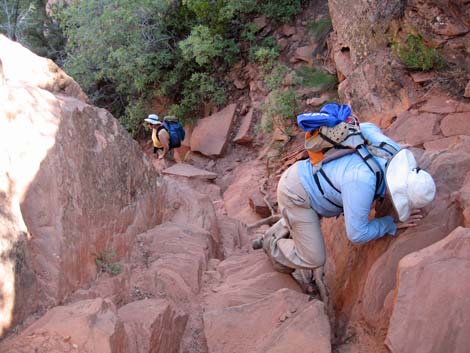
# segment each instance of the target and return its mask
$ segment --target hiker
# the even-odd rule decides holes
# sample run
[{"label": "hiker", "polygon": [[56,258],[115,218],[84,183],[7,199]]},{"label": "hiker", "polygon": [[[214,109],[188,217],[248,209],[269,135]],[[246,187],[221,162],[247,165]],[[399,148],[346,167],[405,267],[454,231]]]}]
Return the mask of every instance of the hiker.
[{"label": "hiker", "polygon": [[[253,240],[253,249],[263,248],[272,261],[275,269],[281,272],[292,273],[294,269],[311,270],[322,299],[326,304],[328,296],[323,280],[323,266],[326,260],[325,245],[320,226],[320,218],[325,217],[335,217],[343,213],[348,238],[355,243],[364,243],[387,235],[396,236],[397,230],[416,226],[422,215],[419,209],[430,203],[435,196],[435,185],[431,175],[419,168],[413,155],[409,150],[403,149],[394,141],[382,134],[379,128],[371,123],[360,123],[359,126],[361,134],[353,137],[364,137],[370,144],[388,146],[389,153],[382,153],[381,157],[374,155],[364,157],[356,150],[349,149],[349,153],[329,161],[323,160],[320,168],[309,159],[297,161],[282,174],[277,187],[277,196],[281,219],[269,229],[262,238]],[[383,205],[391,202],[396,214],[368,220],[370,211],[376,204]],[[380,169],[383,176],[379,173],[374,173],[366,161],[373,160]],[[344,106],[332,106],[336,114],[340,114]],[[314,114],[323,114],[326,118],[329,112],[326,108],[326,112]],[[343,116],[339,121],[346,121],[349,117]],[[346,108],[342,113],[351,114]],[[332,132],[331,139],[336,135]]]},{"label": "hiker", "polygon": [[185,133],[184,129],[174,116],[165,116],[162,122],[159,118],[157,114],[151,114],[143,120],[146,122],[148,127],[152,129],[153,152],[156,153],[160,150],[162,151],[158,158],[163,159],[173,148],[181,147],[181,142],[185,137]]}]

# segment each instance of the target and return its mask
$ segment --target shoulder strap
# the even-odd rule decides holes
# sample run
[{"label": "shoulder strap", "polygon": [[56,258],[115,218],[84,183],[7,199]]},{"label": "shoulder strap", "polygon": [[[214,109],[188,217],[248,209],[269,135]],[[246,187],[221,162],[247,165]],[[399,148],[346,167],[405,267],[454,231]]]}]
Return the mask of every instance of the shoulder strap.
[{"label": "shoulder strap", "polygon": [[[378,145],[371,145],[361,144],[354,149],[342,150],[338,150],[334,151],[330,154],[326,153],[323,162],[324,163],[334,160],[349,154],[356,153],[359,155],[376,177],[375,193],[374,200],[380,197],[379,191],[384,179],[384,172],[377,161],[374,157],[375,156],[389,160],[399,151],[396,148],[385,142],[383,142]],[[326,197],[320,185],[319,179],[317,174],[320,173],[326,182],[335,190],[339,193],[341,192],[332,182],[328,177],[322,167],[314,173],[314,178],[318,188],[327,201],[340,208],[342,208],[327,198]]]}]

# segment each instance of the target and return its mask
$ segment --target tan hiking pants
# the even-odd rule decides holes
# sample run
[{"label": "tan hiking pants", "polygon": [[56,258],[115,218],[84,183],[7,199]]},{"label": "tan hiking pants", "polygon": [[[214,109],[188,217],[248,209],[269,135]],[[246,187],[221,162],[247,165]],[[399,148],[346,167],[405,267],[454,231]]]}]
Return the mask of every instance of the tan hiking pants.
[{"label": "tan hiking pants", "polygon": [[289,228],[291,238],[285,238],[273,237],[269,244],[269,256],[275,261],[290,268],[313,269],[324,265],[326,258],[325,246],[320,226],[320,220],[318,214],[313,210],[308,196],[300,181],[298,174],[298,161],[285,171],[282,175],[278,184],[277,193],[279,208],[283,218],[283,223]]}]

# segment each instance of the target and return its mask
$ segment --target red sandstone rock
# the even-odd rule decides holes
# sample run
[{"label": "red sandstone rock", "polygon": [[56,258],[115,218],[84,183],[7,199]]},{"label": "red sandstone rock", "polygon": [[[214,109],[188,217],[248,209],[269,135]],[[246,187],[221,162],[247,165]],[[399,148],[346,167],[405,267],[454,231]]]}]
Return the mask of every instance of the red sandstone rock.
[{"label": "red sandstone rock", "polygon": [[213,285],[211,293],[205,295],[205,301],[207,309],[218,309],[246,304],[255,301],[260,300],[269,295],[282,288],[288,288],[300,292],[300,288],[290,275],[279,273],[274,270],[270,261],[266,256],[263,251],[255,251],[254,253],[239,255],[233,255],[220,263],[217,269],[221,276],[220,284]]},{"label": "red sandstone rock", "polygon": [[261,218],[257,214],[253,212],[249,205],[249,195],[259,190],[259,184],[261,179],[264,175],[264,167],[260,161],[254,161],[242,165],[238,170],[235,175],[234,181],[229,186],[223,195],[226,210],[228,215],[233,218],[237,219],[247,224],[253,223]]},{"label": "red sandstone rock", "polygon": [[464,223],[463,225],[468,228],[470,228],[470,170],[466,175],[462,188],[459,190],[458,195],[458,200],[463,210],[462,212],[464,219]]},{"label": "red sandstone rock", "polygon": [[204,323],[209,353],[238,353],[251,352],[255,353],[268,352],[309,352],[316,353],[331,352],[329,323],[324,311],[323,303],[315,300],[308,303],[308,296],[286,289],[282,289],[264,299],[247,304],[223,309],[207,311],[204,315]]},{"label": "red sandstone rock", "polygon": [[118,315],[124,324],[124,328],[127,336],[127,345],[124,351],[135,353],[146,353],[150,352],[161,353],[175,353],[179,352],[179,347],[187,320],[187,314],[183,314],[174,308],[172,304],[166,300],[147,299],[134,302],[121,307],[118,311]]},{"label": "red sandstone rock", "polygon": [[[0,108],[0,158],[3,162],[0,166],[0,194],[8,196],[2,202],[0,233],[4,246],[1,250],[4,255],[16,247],[23,258],[21,269],[14,273],[10,257],[1,257],[5,280],[16,285],[15,293],[5,291],[8,287],[0,288],[1,295],[4,300],[0,315],[6,321],[0,323],[0,333],[4,326],[19,323],[29,314],[61,302],[76,289],[88,285],[96,276],[95,255],[112,247],[116,253],[118,260],[126,253],[136,234],[155,226],[159,220],[159,208],[155,206],[158,197],[157,176],[153,167],[138,145],[109,112],[89,105],[78,99],[59,94],[55,95],[49,91],[19,82],[12,86],[8,81],[0,87],[6,98]],[[2,49],[0,55],[10,55]],[[42,66],[38,64],[33,70],[39,70]],[[27,237],[27,241],[22,242],[21,237]],[[34,83],[43,86],[43,81]]]},{"label": "red sandstone rock", "polygon": [[204,170],[185,163],[179,163],[163,170],[163,174],[165,174],[190,178],[209,179],[213,179],[217,178],[217,174],[215,173]]},{"label": "red sandstone rock", "polygon": [[313,53],[315,49],[315,46],[311,45],[307,45],[309,46],[305,46],[297,48],[295,52],[291,58],[290,57],[290,62],[292,63],[301,62],[305,62],[309,64],[313,64]]},{"label": "red sandstone rock", "polygon": [[470,81],[469,81],[466,86],[465,90],[464,97],[469,98],[470,98]]},{"label": "red sandstone rock", "polygon": [[221,252],[224,259],[232,255],[238,250],[248,243],[248,237],[247,233],[246,228],[241,221],[234,219],[224,215],[219,215],[217,218],[217,222],[219,230],[220,236],[221,248]]},{"label": "red sandstone rock", "polygon": [[[409,109],[415,101],[416,85],[406,73],[400,73],[393,70],[390,64],[390,54],[384,51],[382,51],[371,55],[370,59],[365,61],[352,71],[345,80],[341,82],[338,88],[338,92],[340,97],[343,102],[351,104],[354,112],[362,121],[370,121],[382,128],[387,128],[391,123],[393,118]],[[400,76],[399,82],[397,76]]]},{"label": "red sandstone rock", "polygon": [[140,270],[133,273],[131,280],[131,288],[137,288],[148,297],[161,297],[170,298],[176,302],[185,303],[191,302],[192,298],[199,293],[201,286],[201,279],[202,273],[207,267],[209,255],[214,256],[216,251],[213,247],[211,236],[207,231],[194,225],[191,226],[173,223],[166,223],[138,236],[137,243],[132,252],[133,263],[139,266]]},{"label": "red sandstone rock", "polygon": [[236,143],[241,144],[245,144],[250,142],[253,140],[253,136],[251,134],[250,128],[251,128],[253,120],[253,114],[254,110],[252,107],[247,114],[243,116],[241,124],[237,134],[233,140]]},{"label": "red sandstone rock", "polygon": [[429,142],[440,138],[439,123],[441,119],[441,116],[437,114],[413,112],[406,111],[398,116],[397,120],[387,129],[386,134],[396,141],[413,146],[419,146],[425,142]]},{"label": "red sandstone rock", "polygon": [[470,346],[470,321],[464,319],[470,316],[470,306],[468,294],[470,290],[470,230],[466,228],[459,227],[444,239],[420,251],[410,254],[400,261],[398,276],[398,284],[393,312],[387,334],[386,343],[392,353],[404,353],[411,352],[420,353],[461,352],[466,352]]},{"label": "red sandstone rock", "polygon": [[262,217],[265,218],[270,216],[271,212],[268,206],[264,200],[264,195],[262,195],[260,191],[255,191],[250,195],[249,200],[249,204],[253,211],[258,214]]},{"label": "red sandstone rock", "polygon": [[470,135],[470,112],[464,112],[460,113],[455,113],[445,116],[441,123],[441,128],[443,135],[447,137],[457,135]]},{"label": "red sandstone rock", "polygon": [[218,156],[222,154],[227,143],[228,135],[231,128],[236,107],[236,104],[231,104],[219,112],[208,117],[199,120],[192,133],[190,141],[192,151],[197,151],[207,156]]},{"label": "red sandstone rock", "polygon": [[10,40],[3,35],[0,35],[0,58],[3,65],[3,73],[5,78],[12,83],[27,83],[28,85],[33,86],[47,90],[55,94],[59,93],[79,99],[85,102],[89,99],[79,85],[50,59],[40,57],[30,51],[18,43]]},{"label": "red sandstone rock", "polygon": [[66,347],[72,352],[76,350],[89,353],[127,353],[126,346],[127,338],[122,321],[117,316],[115,306],[110,302],[99,298],[92,300],[87,300],[64,306],[59,306],[52,309],[26,329],[21,335],[1,345],[0,352],[28,353],[33,352],[43,353],[56,352],[66,352]]}]

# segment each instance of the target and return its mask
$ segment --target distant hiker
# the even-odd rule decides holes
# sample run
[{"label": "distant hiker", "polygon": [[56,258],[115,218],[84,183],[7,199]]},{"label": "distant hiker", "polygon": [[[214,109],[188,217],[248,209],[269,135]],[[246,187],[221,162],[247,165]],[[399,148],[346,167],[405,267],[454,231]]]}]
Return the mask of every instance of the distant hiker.
[{"label": "distant hiker", "polygon": [[159,154],[159,159],[163,159],[171,149],[176,148],[181,146],[181,142],[185,137],[185,133],[184,129],[174,116],[165,116],[162,122],[159,118],[157,114],[150,114],[144,120],[152,130],[153,152],[156,153],[160,150],[162,150],[162,154]]},{"label": "distant hiker", "polygon": [[[387,234],[394,236],[398,229],[416,226],[422,215],[419,209],[429,204],[435,196],[435,185],[431,175],[419,168],[413,155],[409,150],[403,149],[394,141],[382,134],[379,128],[371,123],[357,124],[356,130],[350,126],[344,130],[344,126],[338,129],[339,122],[347,122],[352,116],[348,106],[330,105],[320,113],[309,113],[312,118],[320,117],[326,120],[320,124],[332,125],[321,130],[330,144],[332,154],[337,157],[328,158],[328,152],[320,155],[311,154],[309,159],[298,161],[287,169],[280,178],[277,189],[277,198],[282,218],[267,231],[262,238],[253,240],[253,249],[263,248],[278,271],[291,273],[295,269],[312,270],[315,281],[323,300],[328,300],[328,295],[323,280],[323,266],[326,260],[325,245],[320,226],[320,218],[338,216],[343,213],[348,238],[355,243],[364,243],[381,237]],[[369,221],[370,210],[377,204],[383,205],[390,202],[393,207],[393,215],[376,218]],[[355,140],[353,147],[345,148],[335,141],[344,141],[349,133],[349,140]],[[298,116],[302,126],[301,120],[309,116]],[[306,147],[311,142],[308,137],[306,141]],[[312,124],[312,130],[319,127]],[[333,123],[330,118],[337,119]],[[348,131],[342,135],[341,131]]]}]

